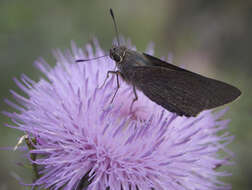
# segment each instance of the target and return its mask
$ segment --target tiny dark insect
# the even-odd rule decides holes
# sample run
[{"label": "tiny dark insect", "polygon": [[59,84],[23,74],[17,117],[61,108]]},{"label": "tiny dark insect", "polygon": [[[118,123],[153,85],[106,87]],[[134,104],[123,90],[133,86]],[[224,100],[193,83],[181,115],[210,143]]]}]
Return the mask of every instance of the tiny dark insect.
[{"label": "tiny dark insect", "polygon": [[[112,102],[120,86],[118,78],[119,74],[125,81],[133,86],[133,90],[135,97],[131,103],[130,110],[131,110],[134,103],[138,98],[136,91],[137,89],[143,92],[147,97],[167,110],[175,113],[180,116],[195,116],[200,112],[206,109],[214,108],[231,102],[241,95],[241,91],[235,87],[223,82],[205,77],[198,74],[176,66],[147,54],[134,51],[120,45],[117,27],[112,9],[110,11],[115,27],[118,46],[113,46],[110,50],[110,58],[114,60],[118,69],[117,71],[108,71],[106,80],[109,76],[109,74],[115,74],[117,79],[117,88],[111,102]],[[85,60],[77,60],[77,62],[83,61]]]}]

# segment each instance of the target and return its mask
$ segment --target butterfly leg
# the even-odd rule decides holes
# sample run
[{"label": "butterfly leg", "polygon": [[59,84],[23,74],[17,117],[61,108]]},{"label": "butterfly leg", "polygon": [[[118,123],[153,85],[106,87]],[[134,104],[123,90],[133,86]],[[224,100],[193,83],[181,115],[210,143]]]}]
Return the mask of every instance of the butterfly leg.
[{"label": "butterfly leg", "polygon": [[99,89],[103,88],[106,83],[107,79],[109,78],[109,74],[116,74],[116,75],[121,73],[118,71],[108,71],[105,79],[103,83],[99,88],[98,86]]},{"label": "butterfly leg", "polygon": [[117,88],[115,93],[114,94],[110,103],[112,103],[120,87],[119,80],[119,75],[120,75],[122,74],[118,71],[108,71],[108,73],[111,72],[109,73],[116,74],[117,84]]},{"label": "butterfly leg", "polygon": [[136,93],[136,88],[137,87],[133,86],[133,90],[135,97],[132,102],[130,108],[130,112],[132,112],[133,106],[133,104],[138,100],[137,91]]},{"label": "butterfly leg", "polygon": [[115,94],[114,94],[112,99],[110,103],[111,104],[112,103],[114,99],[116,94],[118,91],[120,87],[119,80],[119,75],[121,75],[121,72],[119,71],[109,71],[108,70],[107,75],[101,87],[98,88],[102,88],[105,84],[108,78],[109,78],[109,74],[115,74],[116,75],[117,83],[117,88]]},{"label": "butterfly leg", "polygon": [[99,89],[103,88],[103,87],[106,83],[107,79],[109,78],[109,74],[112,72],[116,72],[114,71],[108,71],[105,79],[103,83],[99,88],[98,86]]}]

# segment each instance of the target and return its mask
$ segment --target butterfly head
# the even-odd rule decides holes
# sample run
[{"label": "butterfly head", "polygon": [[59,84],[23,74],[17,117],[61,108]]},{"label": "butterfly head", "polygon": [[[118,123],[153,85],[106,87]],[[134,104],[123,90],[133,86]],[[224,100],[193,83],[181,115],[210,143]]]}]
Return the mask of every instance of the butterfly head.
[{"label": "butterfly head", "polygon": [[128,49],[124,46],[113,46],[110,50],[110,58],[114,60],[116,63],[120,63],[123,59],[125,55],[126,49]]}]

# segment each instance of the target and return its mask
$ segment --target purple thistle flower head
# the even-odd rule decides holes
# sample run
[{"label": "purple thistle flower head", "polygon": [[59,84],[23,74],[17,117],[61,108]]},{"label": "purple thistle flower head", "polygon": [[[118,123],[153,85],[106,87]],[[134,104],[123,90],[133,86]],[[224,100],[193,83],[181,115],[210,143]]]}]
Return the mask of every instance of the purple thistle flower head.
[{"label": "purple thistle flower head", "polygon": [[[19,112],[9,113],[4,113],[13,120],[14,125],[7,125],[22,131],[36,141],[28,151],[37,157],[30,161],[39,167],[39,178],[31,185],[43,188],[71,190],[75,189],[104,190],[108,187],[112,190],[148,190],[152,189],[159,190],[163,189],[176,190],[219,190],[232,188],[219,180],[219,177],[229,175],[225,172],[217,171],[218,166],[230,164],[228,159],[231,153],[224,147],[231,142],[232,138],[227,132],[222,132],[227,126],[228,120],[218,120],[226,112],[213,113],[209,111],[204,111],[196,117],[189,118],[185,117],[179,117],[165,110],[151,101],[138,90],[138,101],[134,104],[133,113],[129,111],[131,102],[134,97],[132,88],[120,79],[120,88],[112,104],[109,104],[116,89],[116,77],[111,77],[102,88],[99,88],[105,79],[108,70],[113,70],[115,64],[108,58],[99,59],[77,64],[76,59],[82,58],[86,59],[103,55],[103,51],[95,40],[95,51],[90,44],[86,46],[86,52],[72,44],[72,52],[68,51],[64,53],[57,51],[53,52],[57,60],[55,68],[50,66],[42,59],[36,61],[36,66],[44,73],[45,77],[36,82],[24,75],[19,80],[15,80],[18,86],[26,93],[27,97],[22,96],[11,90],[11,92],[17,103],[5,101]],[[83,178],[88,179],[89,185],[84,187],[79,186],[83,182]],[[217,152],[224,151],[228,157],[221,157]],[[153,51],[152,47],[149,52]]]}]

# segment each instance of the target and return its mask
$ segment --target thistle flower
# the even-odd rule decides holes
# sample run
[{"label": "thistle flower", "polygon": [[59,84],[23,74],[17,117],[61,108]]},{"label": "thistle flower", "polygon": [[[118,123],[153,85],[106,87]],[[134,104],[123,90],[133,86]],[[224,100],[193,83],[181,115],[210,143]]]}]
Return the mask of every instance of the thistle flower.
[{"label": "thistle flower", "polygon": [[[36,159],[30,159],[31,163],[36,165],[39,169],[38,177],[32,185],[42,188],[70,190],[74,189],[105,190],[108,186],[110,190],[144,190],[153,189],[158,190],[162,189],[177,190],[213,190],[230,189],[231,187],[219,181],[219,177],[230,175],[226,172],[216,171],[218,166],[230,164],[228,158],[232,154],[224,147],[232,141],[232,137],[226,132],[222,132],[227,126],[229,120],[218,120],[226,112],[213,113],[209,110],[203,112],[194,118],[180,117],[165,110],[151,101],[138,91],[138,101],[134,104],[133,111],[129,111],[130,104],[134,97],[132,88],[120,79],[120,88],[112,104],[109,104],[116,89],[116,81],[114,77],[110,78],[103,87],[99,88],[105,79],[107,70],[113,70],[115,64],[108,58],[99,59],[77,64],[75,60],[79,58],[90,58],[105,55],[95,40],[95,52],[90,44],[85,47],[86,54],[72,42],[72,52],[55,51],[54,55],[57,61],[54,67],[49,66],[42,58],[35,63],[46,79],[42,78],[36,83],[25,75],[19,80],[15,79],[16,84],[26,93],[27,97],[22,96],[11,90],[17,104],[7,100],[8,104],[16,109],[14,113],[4,112],[15,124],[7,126],[23,131],[31,139],[36,139],[28,151],[31,155],[36,155]],[[217,152],[224,151],[227,156],[222,158]],[[86,181],[89,185],[81,185]],[[149,52],[154,51],[151,47]]]}]

